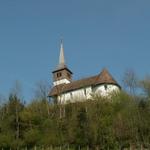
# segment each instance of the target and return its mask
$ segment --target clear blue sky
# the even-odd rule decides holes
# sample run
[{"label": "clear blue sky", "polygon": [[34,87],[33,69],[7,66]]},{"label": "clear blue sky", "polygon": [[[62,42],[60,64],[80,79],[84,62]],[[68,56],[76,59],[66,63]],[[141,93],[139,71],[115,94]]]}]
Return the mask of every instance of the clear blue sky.
[{"label": "clear blue sky", "polygon": [[107,67],[111,73],[120,84],[122,77],[126,69],[133,69],[137,74],[141,78],[150,73],[150,0],[0,0],[0,93],[7,96],[15,81],[18,80],[22,83],[23,93],[25,100],[29,100],[33,95],[34,88],[36,83],[41,80],[47,80],[51,86],[52,80],[51,71],[54,69],[58,62],[60,37],[63,36],[64,40],[65,56],[69,67],[74,73],[74,78],[77,79],[99,73],[103,67]]}]

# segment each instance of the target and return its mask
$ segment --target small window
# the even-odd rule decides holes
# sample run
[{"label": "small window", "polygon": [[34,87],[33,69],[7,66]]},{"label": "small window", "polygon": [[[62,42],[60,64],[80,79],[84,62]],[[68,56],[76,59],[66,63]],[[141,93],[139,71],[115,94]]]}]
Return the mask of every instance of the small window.
[{"label": "small window", "polygon": [[87,92],[85,88],[84,90],[84,94],[86,97]]},{"label": "small window", "polygon": [[106,83],[104,86],[104,87],[106,91],[108,87]]},{"label": "small window", "polygon": [[61,77],[63,75],[60,73],[61,72],[57,73],[57,77]]},{"label": "small window", "polygon": [[70,96],[72,99],[73,97],[73,95],[71,91]]}]

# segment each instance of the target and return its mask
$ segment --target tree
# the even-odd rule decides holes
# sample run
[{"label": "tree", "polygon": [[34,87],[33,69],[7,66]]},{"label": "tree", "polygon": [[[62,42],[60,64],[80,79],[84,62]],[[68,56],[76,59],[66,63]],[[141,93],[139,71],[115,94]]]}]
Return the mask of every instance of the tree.
[{"label": "tree", "polygon": [[37,82],[35,90],[35,99],[46,100],[47,100],[48,92],[50,88],[48,82],[46,81],[41,81]]},{"label": "tree", "polygon": [[76,146],[79,146],[84,147],[89,144],[89,140],[88,131],[89,131],[88,120],[86,111],[85,107],[83,107],[81,106],[77,113],[75,114],[77,114],[76,119],[76,129],[75,138]]},{"label": "tree", "polygon": [[15,132],[15,137],[12,143],[14,145],[11,145],[17,148],[15,149],[19,149],[19,146],[23,145],[22,144],[21,140],[22,134],[22,132],[21,127],[22,129],[20,118],[20,114],[24,107],[24,105],[22,104],[20,99],[15,95],[10,94],[9,98],[8,109],[8,113],[10,118],[12,118],[11,122],[10,120],[10,125],[12,126],[10,126]]},{"label": "tree", "polygon": [[146,96],[150,97],[150,76],[147,76],[144,80],[140,81],[140,84],[143,90],[146,95]]},{"label": "tree", "polygon": [[22,91],[22,85],[20,81],[16,80],[14,83],[13,87],[12,87],[9,95],[15,95],[18,99],[23,100]]},{"label": "tree", "polygon": [[5,148],[11,147],[15,149],[19,149],[20,146],[22,146],[22,134],[20,118],[20,113],[23,109],[24,107],[22,103],[20,101],[16,95],[14,95],[10,94],[8,102],[1,108],[3,117],[1,118],[0,123],[0,145]]},{"label": "tree", "polygon": [[39,130],[35,128],[36,129],[31,129],[25,132],[24,137],[25,144],[30,147],[34,147],[34,146],[39,144],[40,136],[40,131]]},{"label": "tree", "polygon": [[36,84],[35,95],[35,99],[37,100],[44,101],[42,102],[46,104],[46,108],[48,116],[50,115],[49,107],[48,98],[47,100],[48,94],[48,92],[50,88],[48,84],[49,83],[45,81],[41,81]]},{"label": "tree", "polygon": [[134,71],[132,70],[126,70],[123,77],[123,83],[126,89],[127,88],[129,90],[130,94],[135,95],[136,88],[138,85],[138,80],[136,75]]}]

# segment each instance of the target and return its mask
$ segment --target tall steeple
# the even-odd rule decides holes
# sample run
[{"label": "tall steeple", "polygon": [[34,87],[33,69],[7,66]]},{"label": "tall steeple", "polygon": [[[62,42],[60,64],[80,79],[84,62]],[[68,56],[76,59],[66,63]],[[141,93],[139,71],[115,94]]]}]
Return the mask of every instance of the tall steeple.
[{"label": "tall steeple", "polygon": [[66,84],[71,82],[72,78],[72,73],[68,68],[65,63],[64,50],[63,44],[63,40],[61,38],[60,49],[59,62],[57,67],[55,71],[51,72],[53,73],[53,77],[54,83],[53,81],[54,86],[57,85],[62,84]]},{"label": "tall steeple", "polygon": [[63,41],[61,38],[60,47],[60,52],[59,57],[59,61],[58,65],[56,69],[59,70],[57,69],[67,68],[66,64],[65,63],[65,59],[64,50]]},{"label": "tall steeple", "polygon": [[63,40],[61,38],[60,50],[59,63],[58,68],[64,67],[65,65],[65,60],[64,53]]}]

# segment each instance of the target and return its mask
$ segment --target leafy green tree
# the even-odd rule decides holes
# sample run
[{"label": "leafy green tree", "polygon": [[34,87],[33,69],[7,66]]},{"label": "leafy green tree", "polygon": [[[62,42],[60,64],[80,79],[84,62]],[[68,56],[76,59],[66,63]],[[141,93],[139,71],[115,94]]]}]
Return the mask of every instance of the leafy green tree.
[{"label": "leafy green tree", "polygon": [[150,98],[150,77],[149,76],[144,79],[145,80],[140,81],[140,84],[146,96]]},{"label": "leafy green tree", "polygon": [[76,133],[75,137],[76,145],[83,147],[84,147],[89,144],[88,134],[89,128],[88,124],[88,120],[86,112],[85,107],[81,107],[77,113],[76,120]]},{"label": "leafy green tree", "polygon": [[32,146],[38,145],[40,138],[40,131],[37,129],[31,129],[27,131],[26,131],[24,135],[24,139],[25,145],[29,146],[30,147],[34,147]]}]

